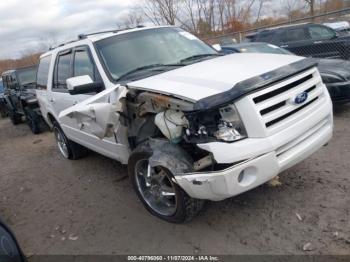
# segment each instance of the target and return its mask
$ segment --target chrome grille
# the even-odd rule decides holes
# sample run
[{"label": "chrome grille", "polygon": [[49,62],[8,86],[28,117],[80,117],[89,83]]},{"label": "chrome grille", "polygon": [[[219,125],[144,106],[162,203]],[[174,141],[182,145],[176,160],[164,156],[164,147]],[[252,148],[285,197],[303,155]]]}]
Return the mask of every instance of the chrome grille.
[{"label": "chrome grille", "polygon": [[[295,115],[299,114],[319,101],[324,93],[324,87],[319,73],[316,68],[313,68],[275,84],[274,85],[255,93],[251,97],[262,119],[265,126],[268,130],[276,127],[283,123],[287,119]],[[297,95],[304,92],[308,93],[308,97],[306,101],[300,104],[296,104],[294,100]]]}]

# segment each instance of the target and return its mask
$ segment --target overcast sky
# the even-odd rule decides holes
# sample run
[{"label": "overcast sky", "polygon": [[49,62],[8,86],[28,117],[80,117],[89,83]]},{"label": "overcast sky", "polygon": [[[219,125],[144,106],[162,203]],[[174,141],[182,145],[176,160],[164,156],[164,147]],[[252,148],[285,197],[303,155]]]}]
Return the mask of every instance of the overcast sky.
[{"label": "overcast sky", "polygon": [[121,16],[132,6],[136,4],[138,0],[35,0],[0,0],[0,59],[9,58],[16,58],[49,45],[58,41],[59,43],[63,40],[74,39],[78,34],[90,32],[97,30],[109,29],[116,28],[116,20]]}]

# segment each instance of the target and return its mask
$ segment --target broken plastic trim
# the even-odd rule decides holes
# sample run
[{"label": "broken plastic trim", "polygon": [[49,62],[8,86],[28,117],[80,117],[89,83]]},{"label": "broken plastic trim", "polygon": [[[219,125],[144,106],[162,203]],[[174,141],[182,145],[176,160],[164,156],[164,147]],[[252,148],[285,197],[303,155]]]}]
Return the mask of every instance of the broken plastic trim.
[{"label": "broken plastic trim", "polygon": [[231,89],[225,92],[221,93],[211,96],[205,98],[198,101],[194,104],[194,110],[205,110],[214,108],[222,106],[230,102],[232,102],[250,93],[261,89],[266,88],[275,83],[284,80],[302,72],[313,67],[317,66],[317,62],[311,58],[307,58],[300,61],[290,64],[269,72],[263,74],[243,81],[238,83]]}]

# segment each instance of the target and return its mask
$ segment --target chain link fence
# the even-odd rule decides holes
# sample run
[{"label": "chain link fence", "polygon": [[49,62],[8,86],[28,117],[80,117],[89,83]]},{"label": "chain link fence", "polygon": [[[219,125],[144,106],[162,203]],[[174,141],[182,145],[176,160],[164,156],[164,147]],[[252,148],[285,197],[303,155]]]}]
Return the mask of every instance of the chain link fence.
[{"label": "chain link fence", "polygon": [[339,10],[323,14],[279,23],[237,32],[230,33],[202,39],[211,45],[215,44],[228,45],[245,42],[265,42],[273,44],[286,49],[298,55],[312,57],[333,58],[350,59],[350,8]]}]

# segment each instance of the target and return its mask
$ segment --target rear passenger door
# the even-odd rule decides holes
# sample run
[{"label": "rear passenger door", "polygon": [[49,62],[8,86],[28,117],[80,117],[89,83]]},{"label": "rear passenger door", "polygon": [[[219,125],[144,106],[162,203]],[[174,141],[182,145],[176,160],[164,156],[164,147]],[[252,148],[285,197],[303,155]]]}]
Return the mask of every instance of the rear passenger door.
[{"label": "rear passenger door", "polygon": [[72,76],[72,67],[73,49],[68,49],[58,53],[54,66],[53,79],[51,90],[48,94],[48,100],[55,115],[57,117],[61,111],[73,105],[74,101],[73,100],[74,98],[69,95],[67,88],[66,80]]}]

